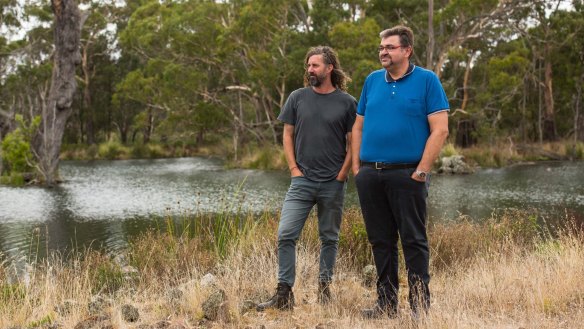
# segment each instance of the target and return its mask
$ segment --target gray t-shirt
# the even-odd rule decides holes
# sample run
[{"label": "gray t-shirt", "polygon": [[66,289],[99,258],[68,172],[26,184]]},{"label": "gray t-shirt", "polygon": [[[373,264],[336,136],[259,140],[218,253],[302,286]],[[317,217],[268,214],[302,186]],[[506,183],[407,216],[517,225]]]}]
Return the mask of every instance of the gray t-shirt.
[{"label": "gray t-shirt", "polygon": [[281,111],[278,119],[283,122],[294,126],[294,140],[296,163],[305,177],[313,181],[323,182],[335,179],[342,167],[346,154],[346,134],[350,132],[356,116],[356,109],[357,103],[354,97],[338,89],[328,94],[317,94],[310,86],[293,91],[290,95]]}]

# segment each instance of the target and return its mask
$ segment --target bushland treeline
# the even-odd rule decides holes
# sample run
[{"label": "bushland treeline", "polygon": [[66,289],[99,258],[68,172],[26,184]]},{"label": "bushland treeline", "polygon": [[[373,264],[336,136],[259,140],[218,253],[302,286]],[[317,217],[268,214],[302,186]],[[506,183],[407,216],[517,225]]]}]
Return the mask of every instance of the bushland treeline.
[{"label": "bushland treeline", "polygon": [[[282,128],[276,118],[289,93],[303,84],[304,56],[309,46],[330,45],[338,51],[344,69],[353,79],[348,91],[358,99],[365,76],[379,67],[377,49],[380,30],[399,24],[409,25],[416,34],[414,63],[437,72],[447,92],[452,110],[450,116],[451,142],[460,147],[494,143],[503,139],[516,144],[560,140],[584,141],[583,89],[584,85],[584,5],[582,0],[472,0],[430,1],[414,0],[237,0],[215,1],[193,0],[174,1],[156,0],[80,0],[79,7],[88,16],[82,27],[76,92],[63,138],[63,144],[89,145],[111,141],[134,145],[160,144],[180,148],[195,148],[220,142],[227,146],[228,154],[236,162],[245,146],[264,147],[279,143]],[[35,165],[27,149],[49,95],[54,52],[53,11],[46,1],[0,0],[0,135],[4,171]]]}]

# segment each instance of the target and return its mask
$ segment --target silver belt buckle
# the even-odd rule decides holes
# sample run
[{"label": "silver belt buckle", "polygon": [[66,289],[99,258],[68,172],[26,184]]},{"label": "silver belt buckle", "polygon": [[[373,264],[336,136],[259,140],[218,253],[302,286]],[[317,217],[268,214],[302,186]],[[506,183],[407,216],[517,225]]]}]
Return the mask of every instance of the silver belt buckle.
[{"label": "silver belt buckle", "polygon": [[375,162],[375,169],[378,170],[384,169],[382,167],[378,167],[378,164],[381,164],[379,162]]}]

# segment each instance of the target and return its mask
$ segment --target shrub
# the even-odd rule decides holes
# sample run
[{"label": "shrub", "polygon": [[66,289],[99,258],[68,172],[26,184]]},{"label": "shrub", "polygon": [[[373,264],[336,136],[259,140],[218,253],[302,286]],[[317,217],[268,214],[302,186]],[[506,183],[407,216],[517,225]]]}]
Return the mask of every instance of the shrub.
[{"label": "shrub", "polygon": [[23,186],[25,185],[25,181],[24,177],[22,173],[14,172],[13,172],[9,174],[11,175],[1,176],[0,177],[0,184],[4,185],[17,186]]},{"label": "shrub", "polygon": [[131,150],[131,157],[135,159],[145,158],[147,155],[149,151],[147,146],[143,144],[137,144],[133,146]]},{"label": "shrub", "polygon": [[100,158],[111,159],[118,159],[127,157],[128,151],[122,144],[116,141],[108,141],[110,142],[103,143],[99,145],[98,152]]},{"label": "shrub", "polygon": [[26,123],[22,115],[16,115],[14,120],[18,123],[19,127],[5,136],[0,146],[2,150],[1,154],[8,173],[14,172],[19,173],[29,172],[34,166],[34,160],[30,145],[31,140],[34,133],[40,124],[40,117],[38,116],[34,118],[30,124]]},{"label": "shrub", "polygon": [[267,170],[285,168],[287,167],[284,153],[282,148],[270,145],[263,147],[249,147],[247,150],[246,155],[243,156],[239,164],[233,164],[236,165],[240,165],[246,168]]},{"label": "shrub", "polygon": [[0,305],[5,305],[12,301],[20,301],[24,299],[26,295],[26,290],[23,284],[10,284],[6,283],[1,285],[0,286]]},{"label": "shrub", "polygon": [[440,157],[447,157],[460,154],[452,143],[447,143],[442,149],[440,155]]},{"label": "shrub", "polygon": [[161,145],[157,144],[149,144],[147,148],[148,148],[148,157],[151,158],[160,158],[165,157],[166,153],[164,149]]},{"label": "shrub", "polygon": [[25,172],[30,170],[31,166],[30,164],[32,160],[32,153],[30,149],[30,144],[25,140],[25,136],[20,129],[17,129],[7,135],[2,142],[2,152],[4,161],[8,172]]},{"label": "shrub", "polygon": [[105,292],[108,293],[113,293],[120,289],[124,282],[124,274],[119,264],[116,263],[111,259],[101,255],[95,254],[93,259],[91,261],[94,265],[95,270],[92,274],[91,280],[93,293]]}]

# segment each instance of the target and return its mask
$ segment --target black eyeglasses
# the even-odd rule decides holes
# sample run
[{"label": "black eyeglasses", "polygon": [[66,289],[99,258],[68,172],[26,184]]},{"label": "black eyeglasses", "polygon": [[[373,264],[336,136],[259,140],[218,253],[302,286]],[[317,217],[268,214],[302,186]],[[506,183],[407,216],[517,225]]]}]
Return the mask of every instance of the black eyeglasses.
[{"label": "black eyeglasses", "polygon": [[378,48],[378,52],[382,52],[383,50],[387,50],[389,52],[393,51],[393,50],[404,47],[406,46],[399,46],[389,45],[385,46],[381,45]]}]

